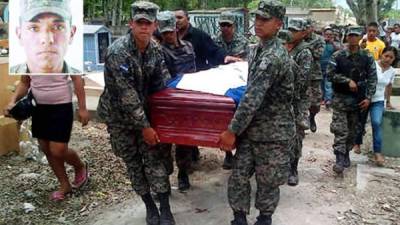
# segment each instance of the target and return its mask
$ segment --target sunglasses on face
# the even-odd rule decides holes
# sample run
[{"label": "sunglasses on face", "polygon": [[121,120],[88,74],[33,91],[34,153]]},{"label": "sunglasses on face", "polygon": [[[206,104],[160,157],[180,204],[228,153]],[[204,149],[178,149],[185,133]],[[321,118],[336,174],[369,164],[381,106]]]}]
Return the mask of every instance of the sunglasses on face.
[{"label": "sunglasses on face", "polygon": [[232,24],[228,23],[220,23],[220,27],[232,27]]}]

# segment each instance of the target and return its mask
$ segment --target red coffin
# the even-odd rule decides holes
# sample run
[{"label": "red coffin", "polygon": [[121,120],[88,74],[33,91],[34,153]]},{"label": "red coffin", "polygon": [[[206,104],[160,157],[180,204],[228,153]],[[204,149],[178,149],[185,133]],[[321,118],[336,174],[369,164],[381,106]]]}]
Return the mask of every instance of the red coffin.
[{"label": "red coffin", "polygon": [[217,143],[221,132],[226,130],[234,114],[235,108],[235,104],[232,98],[224,96],[210,94],[194,91],[175,89],[168,88],[152,95],[149,100],[151,116],[151,124],[158,134],[162,143],[172,143],[186,145],[190,145],[212,147],[218,147]]}]

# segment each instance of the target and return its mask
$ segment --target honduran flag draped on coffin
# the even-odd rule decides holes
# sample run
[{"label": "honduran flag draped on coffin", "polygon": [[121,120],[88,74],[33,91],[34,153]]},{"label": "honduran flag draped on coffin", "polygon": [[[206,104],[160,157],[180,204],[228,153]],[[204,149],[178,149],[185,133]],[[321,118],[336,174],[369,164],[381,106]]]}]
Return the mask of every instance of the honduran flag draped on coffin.
[{"label": "honduran flag draped on coffin", "polygon": [[187,74],[179,75],[174,78],[168,83],[168,87],[173,88],[196,91],[219,95],[224,95],[233,98],[237,106],[245,91],[247,82],[248,70],[248,62],[237,62],[232,64],[223,65],[203,71]]}]

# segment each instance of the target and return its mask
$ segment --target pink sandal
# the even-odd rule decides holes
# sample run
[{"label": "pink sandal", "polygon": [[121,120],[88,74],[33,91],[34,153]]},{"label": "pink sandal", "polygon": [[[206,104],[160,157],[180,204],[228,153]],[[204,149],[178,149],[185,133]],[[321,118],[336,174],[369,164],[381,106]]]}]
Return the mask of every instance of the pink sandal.
[{"label": "pink sandal", "polygon": [[84,171],[80,173],[75,175],[75,178],[73,182],[72,183],[72,187],[75,189],[79,189],[85,186],[89,181],[89,177],[90,177],[88,168],[88,164],[86,161]]},{"label": "pink sandal", "polygon": [[66,196],[71,194],[71,192],[69,192],[65,193],[60,191],[57,191],[53,192],[50,196],[50,200],[56,202],[58,202],[63,201],[66,197]]}]

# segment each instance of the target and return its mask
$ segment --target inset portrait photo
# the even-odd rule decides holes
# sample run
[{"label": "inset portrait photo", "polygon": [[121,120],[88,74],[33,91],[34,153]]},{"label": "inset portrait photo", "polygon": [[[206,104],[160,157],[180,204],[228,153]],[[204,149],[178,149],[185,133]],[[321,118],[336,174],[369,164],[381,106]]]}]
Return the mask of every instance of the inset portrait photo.
[{"label": "inset portrait photo", "polygon": [[10,18],[9,23],[9,71],[10,75],[21,75],[25,74],[34,75],[82,75],[83,67],[83,0],[12,0],[9,5],[9,13]]}]

